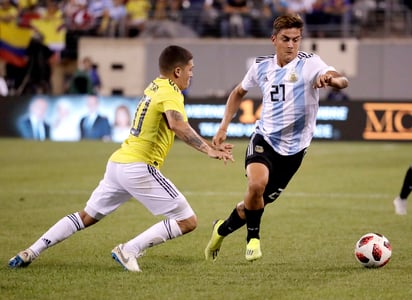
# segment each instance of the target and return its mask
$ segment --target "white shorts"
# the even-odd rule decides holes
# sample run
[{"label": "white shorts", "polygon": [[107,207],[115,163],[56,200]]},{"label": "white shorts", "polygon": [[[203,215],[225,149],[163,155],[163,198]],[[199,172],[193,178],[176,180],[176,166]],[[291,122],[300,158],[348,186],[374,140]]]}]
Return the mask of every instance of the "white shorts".
[{"label": "white shorts", "polygon": [[99,184],[90,197],[86,205],[85,211],[92,217],[98,220],[111,213],[131,198],[134,198],[144,205],[153,215],[163,215],[170,219],[181,220],[187,219],[195,214],[184,196],[174,185],[171,181],[164,177],[158,169],[144,163],[134,163],[122,164],[108,161],[104,177]]}]

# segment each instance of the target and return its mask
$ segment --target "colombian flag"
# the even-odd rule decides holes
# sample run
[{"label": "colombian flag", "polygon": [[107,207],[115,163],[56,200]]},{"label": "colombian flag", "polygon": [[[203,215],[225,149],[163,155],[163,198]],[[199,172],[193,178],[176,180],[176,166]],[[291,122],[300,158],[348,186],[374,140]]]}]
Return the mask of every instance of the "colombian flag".
[{"label": "colombian flag", "polygon": [[28,58],[26,54],[26,50],[30,42],[32,35],[32,30],[28,28],[19,27],[15,22],[11,22],[7,23],[0,22],[0,58],[9,63],[18,67],[23,67],[28,63]]}]

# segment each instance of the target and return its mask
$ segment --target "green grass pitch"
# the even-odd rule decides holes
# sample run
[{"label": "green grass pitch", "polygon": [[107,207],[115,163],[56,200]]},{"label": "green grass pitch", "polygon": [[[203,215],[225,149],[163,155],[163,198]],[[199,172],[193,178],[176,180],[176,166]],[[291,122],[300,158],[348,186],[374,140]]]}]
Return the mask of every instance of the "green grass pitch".
[{"label": "green grass pitch", "polygon": [[[412,143],[356,142],[313,142],[300,169],[279,199],[265,210],[261,231],[262,259],[252,263],[245,261],[245,227],[225,239],[218,260],[213,263],[204,261],[203,250],[209,239],[212,221],[217,218],[225,218],[242,198],[246,187],[243,165],[243,158],[247,141],[235,141],[235,162],[227,165],[210,159],[177,140],[162,170],[185,195],[198,215],[198,228],[192,233],[148,250],[145,256],[139,260],[143,273],[130,273],[122,270],[112,259],[110,253],[114,246],[131,238],[162,218],[150,215],[137,201],[130,201],[96,225],[49,249],[26,269],[10,270],[7,266],[7,261],[19,251],[29,246],[47,229],[63,216],[82,209],[90,194],[102,177],[108,156],[119,146],[113,143],[93,142],[68,143],[36,142],[11,139],[0,139],[0,243],[1,247],[0,286],[0,299],[235,299],[412,299],[412,204],[408,216],[396,216],[391,202],[399,191],[406,169],[412,161]],[[391,261],[382,269],[366,269],[356,262],[353,252],[358,237],[368,232],[380,232],[389,238],[393,248]]]}]

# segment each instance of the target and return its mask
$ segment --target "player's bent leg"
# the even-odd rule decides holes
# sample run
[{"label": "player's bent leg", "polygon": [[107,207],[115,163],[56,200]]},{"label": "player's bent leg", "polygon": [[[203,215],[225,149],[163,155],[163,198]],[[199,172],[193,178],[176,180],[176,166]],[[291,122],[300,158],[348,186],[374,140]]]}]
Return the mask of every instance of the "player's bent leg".
[{"label": "player's bent leg", "polygon": [[218,229],[224,222],[224,220],[215,220],[213,224],[213,228],[211,237],[204,251],[205,255],[205,259],[208,260],[212,259],[214,261],[216,260],[220,250],[224,237],[218,233]]},{"label": "player's bent leg", "polygon": [[192,215],[192,216],[186,219],[177,221],[177,223],[183,235],[184,234],[188,233],[196,229],[197,225],[197,219],[196,215]]},{"label": "player's bent leg", "polygon": [[123,245],[119,245],[112,250],[112,257],[127,270],[136,272],[141,271],[136,260],[145,253],[146,249],[156,246],[165,242],[168,240],[176,238],[195,229],[197,224],[197,219],[194,214],[188,218],[177,221],[174,219],[166,219],[155,224],[134,238]]},{"label": "player's bent leg", "polygon": [[95,218],[91,216],[84,210],[79,212],[79,215],[84,225],[84,228],[86,228],[93,225],[97,223],[100,219]]},{"label": "player's bent leg", "polygon": [[226,220],[215,220],[213,223],[212,235],[204,251],[206,260],[212,259],[214,261],[216,260],[221,248],[222,243],[224,238],[235,231],[244,226],[246,222],[245,219],[245,212],[243,200],[237,204],[237,205]]},{"label": "player's bent leg", "polygon": [[17,255],[10,259],[9,263],[9,267],[12,268],[26,267],[44,251],[49,248],[65,240],[78,231],[83,230],[85,226],[79,213],[75,212],[77,213],[70,214],[62,218],[45,232],[44,234],[27,249],[18,253]]}]

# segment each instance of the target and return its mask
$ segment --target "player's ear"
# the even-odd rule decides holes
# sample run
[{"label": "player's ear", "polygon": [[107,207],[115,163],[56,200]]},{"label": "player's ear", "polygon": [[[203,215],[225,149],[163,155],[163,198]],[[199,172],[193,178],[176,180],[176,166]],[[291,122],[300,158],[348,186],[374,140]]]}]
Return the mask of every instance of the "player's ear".
[{"label": "player's ear", "polygon": [[182,68],[181,67],[177,67],[174,69],[174,73],[175,77],[179,78],[180,77],[182,72]]}]

